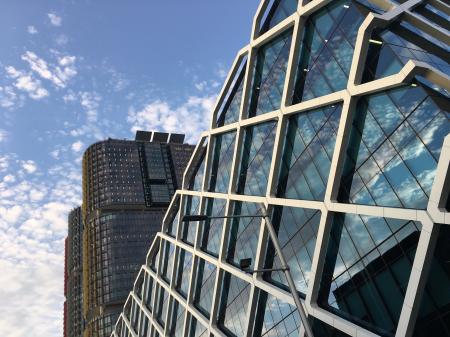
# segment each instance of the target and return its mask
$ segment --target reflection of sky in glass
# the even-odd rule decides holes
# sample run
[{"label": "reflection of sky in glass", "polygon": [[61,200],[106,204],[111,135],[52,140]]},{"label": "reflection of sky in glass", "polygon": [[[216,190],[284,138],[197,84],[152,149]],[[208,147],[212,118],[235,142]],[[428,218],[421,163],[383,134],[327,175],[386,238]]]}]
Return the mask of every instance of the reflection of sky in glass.
[{"label": "reflection of sky in glass", "polygon": [[450,132],[450,125],[443,96],[424,87],[418,82],[414,85],[370,96],[364,99],[360,105],[353,124],[353,128],[347,160],[354,170],[347,168],[341,188],[349,190],[349,201],[354,203],[394,207],[401,207],[422,209],[426,208],[434,177],[444,137]]}]

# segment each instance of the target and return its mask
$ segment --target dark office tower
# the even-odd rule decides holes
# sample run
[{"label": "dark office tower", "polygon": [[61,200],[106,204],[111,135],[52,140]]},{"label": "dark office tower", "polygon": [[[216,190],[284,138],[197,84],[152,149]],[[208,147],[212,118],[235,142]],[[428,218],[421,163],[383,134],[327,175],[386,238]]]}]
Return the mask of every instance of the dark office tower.
[{"label": "dark office tower", "polygon": [[145,260],[146,251],[155,234],[160,228],[163,216],[176,189],[181,186],[183,172],[191,156],[194,146],[183,144],[185,135],[138,131],[134,141],[110,139],[94,144],[87,149],[83,158],[83,216],[85,227],[83,235],[83,290],[85,327],[84,337],[98,337],[109,336],[116,321],[139,268]]},{"label": "dark office tower", "polygon": [[68,236],[66,239],[65,262],[65,294],[66,298],[65,311],[65,337],[81,337],[83,330],[82,301],[82,239],[83,225],[81,211],[81,207],[73,209],[69,214],[68,219]]}]

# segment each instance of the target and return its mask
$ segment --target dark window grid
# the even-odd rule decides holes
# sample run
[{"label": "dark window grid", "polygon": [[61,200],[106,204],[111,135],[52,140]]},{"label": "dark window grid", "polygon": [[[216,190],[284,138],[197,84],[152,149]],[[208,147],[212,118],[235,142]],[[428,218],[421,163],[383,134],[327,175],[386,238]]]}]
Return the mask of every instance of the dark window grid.
[{"label": "dark window grid", "polygon": [[[402,159],[402,161],[417,184],[425,195],[429,197],[428,193],[424,190],[422,185],[417,178],[417,177],[411,170],[409,166],[400,153],[402,149],[398,150],[390,141],[391,136],[394,135],[399,128],[405,125],[409,126],[413,131],[416,138],[412,137],[407,144],[404,144],[403,148],[405,148],[411,143],[417,139],[421,141],[422,144],[432,156],[432,152],[424,142],[418,132],[409,124],[408,119],[421,105],[426,100],[428,96],[424,96],[426,97],[409,113],[404,117],[403,121],[398,124],[391,133],[386,133],[383,127],[380,125],[378,120],[372,112],[370,111],[368,105],[366,109],[386,138],[372,151],[369,150],[369,146],[365,142],[362,136],[364,131],[364,127],[362,131],[354,125],[352,127],[360,136],[360,141],[370,153],[365,160],[353,171],[355,175],[359,170],[368,160],[372,159],[374,154],[387,142],[392,145],[397,155],[393,156],[390,161],[386,162],[384,166],[380,167],[376,159],[375,162],[379,170],[379,174],[375,174],[368,182],[378,177],[380,173],[384,176],[383,168],[387,166],[396,159],[397,156]],[[387,177],[385,179],[398,200],[404,208],[404,203]],[[375,199],[363,179],[361,178],[363,185],[358,191],[352,194],[354,196],[356,195],[365,188],[367,192],[371,195],[371,197],[375,202]],[[390,98],[392,103],[399,112],[402,111],[397,105],[390,95],[386,93]],[[346,180],[351,179],[352,174],[343,177],[344,181],[343,180],[344,185]],[[348,156],[349,159],[356,165],[356,160]],[[427,124],[427,125],[431,124],[434,119]],[[435,115],[435,118],[440,113],[440,112]],[[419,132],[424,130],[424,126]]]},{"label": "dark window grid", "polygon": [[[323,143],[323,141],[319,135],[322,130],[326,127],[330,127],[333,131],[336,136],[337,134],[337,129],[335,129],[333,123],[329,123],[336,112],[336,109],[327,119],[323,125],[318,129],[315,135],[308,143],[301,134],[296,131],[295,134],[299,136],[304,144],[306,144],[303,151],[299,155],[289,168],[284,159],[286,150],[286,146],[283,152],[282,165],[284,165],[286,170],[285,176],[281,176],[279,180],[286,179],[286,183],[288,180],[290,175],[290,171],[298,162],[302,157],[303,153],[308,153],[311,159],[315,157],[309,148],[312,143],[317,139],[322,148],[325,152],[331,164],[332,158],[332,154],[328,153],[326,144]],[[328,177],[322,177],[321,173],[314,160],[312,160],[314,167],[318,173],[318,175],[322,182],[326,189],[328,181]],[[293,149],[295,148],[295,146],[290,138],[286,136],[286,145]],[[309,178],[303,174],[300,175],[304,177],[305,181],[309,187],[310,191],[314,190],[311,186],[311,182],[309,182]],[[300,128],[299,121],[293,119],[288,122],[295,122],[297,126],[297,130]],[[297,191],[297,195],[301,195],[298,191],[296,185],[291,186]],[[309,114],[305,114],[309,121],[313,125],[311,120]],[[295,135],[293,141],[295,141]],[[337,118],[340,119],[340,116]]]},{"label": "dark window grid", "polygon": [[[273,149],[277,124],[276,120],[250,127],[245,130],[245,138],[243,143],[242,156],[245,158],[241,161],[240,172],[237,190],[239,194],[244,194],[247,186],[248,178],[252,178],[259,170],[265,168],[263,163],[269,156],[269,163],[272,159]],[[260,139],[255,139],[255,134],[258,135],[258,127],[266,127],[264,136]],[[252,190],[251,192],[256,192],[251,195],[262,195],[261,186],[259,186],[259,191]],[[254,141],[260,142],[260,147],[256,148]],[[264,156],[261,163],[261,160],[258,155],[262,152]],[[266,179],[267,180],[269,175],[269,172],[264,172]],[[267,182],[266,180],[265,184],[264,193],[267,189]],[[257,165],[254,165],[255,161]]]},{"label": "dark window grid", "polygon": [[[275,89],[277,91],[281,101],[283,93],[283,90],[273,83],[274,79],[271,75],[276,74],[277,67],[285,79],[287,63],[292,39],[292,31],[289,30],[281,34],[280,36],[276,37],[266,45],[262,46],[258,53],[251,86],[252,87],[250,104],[248,113],[250,118],[251,117],[279,109],[278,104],[274,104],[272,101],[270,91],[265,90]],[[260,52],[269,50],[280,40],[284,40],[284,44],[280,49],[275,59],[270,67],[267,71],[265,78],[263,72],[264,66],[266,63],[266,55],[262,56]],[[261,97],[266,98],[269,102],[272,108],[268,111],[262,111],[258,112],[260,105],[265,102],[261,102]],[[284,61],[280,58],[287,58],[284,66],[279,63],[279,61]],[[286,46],[288,43],[289,47],[286,56]],[[264,96],[260,95],[262,91],[265,95]],[[284,86],[284,79],[283,81],[283,88]]]},{"label": "dark window grid", "polygon": [[[236,334],[236,330],[231,330],[233,327],[238,329],[242,332],[245,332],[246,328],[245,317],[241,316],[246,316],[249,300],[250,284],[226,272],[223,282],[221,305],[219,316],[219,323],[226,331],[230,332],[235,336],[242,337]],[[242,308],[244,311],[244,315],[238,315],[242,313],[238,310]],[[233,323],[238,318],[238,327]],[[231,313],[231,318],[226,316]],[[231,327],[228,323],[232,324]]]},{"label": "dark window grid", "polygon": [[[367,256],[376,251],[383,262],[383,266],[389,274],[396,284],[397,289],[399,290],[404,297],[406,290],[398,281],[396,275],[392,270],[390,265],[393,262],[385,261],[383,254],[379,251],[379,247],[392,238],[394,238],[397,247],[400,247],[403,256],[407,257],[411,256],[405,251],[395,235],[412,222],[406,222],[404,225],[377,245],[365,255],[361,256],[353,237],[346,227],[345,222],[343,226],[348,234],[348,237],[351,241],[355,251],[357,252],[359,259],[348,267],[347,267],[345,271],[333,278],[332,283],[335,283],[338,278],[349,272],[352,268],[361,263],[365,266],[368,264],[363,261]],[[397,321],[396,315],[389,310],[390,306],[386,302],[387,299],[383,298],[382,293],[375,281],[370,284],[375,288],[380,300],[393,323]],[[361,301],[364,304],[366,312],[370,313],[369,307],[360,291],[358,286],[351,277],[351,282]],[[362,217],[361,219],[366,227],[367,225]],[[373,241],[370,231],[367,232]],[[345,260],[341,257],[341,258],[345,266]],[[413,261],[409,259],[411,266]]]},{"label": "dark window grid", "polygon": [[[328,10],[326,10],[327,14],[331,17],[334,22],[335,28],[329,34],[328,40],[320,35],[320,30],[317,28],[313,17],[305,26],[305,30],[310,30],[310,36],[305,35],[302,47],[306,50],[301,54],[300,61],[301,66],[298,70],[300,76],[303,76],[303,69],[308,69],[308,72],[304,74],[303,85],[307,83],[308,74],[314,67],[321,74],[321,78],[325,81],[330,89],[334,92],[332,83],[331,83],[321,67],[317,66],[319,57],[322,56],[325,49],[344,74],[348,75],[348,72],[342,68],[335,56],[332,49],[328,49],[328,41],[331,41],[336,32],[341,32],[340,36],[351,46],[354,47],[354,43],[348,40],[347,36],[341,30],[339,26],[345,16],[344,14],[338,24]],[[317,34],[321,41],[321,47],[316,51],[317,55],[313,55],[311,47],[313,40],[307,41],[306,38],[314,39],[314,34]],[[296,103],[301,101],[300,97],[294,100]],[[301,94],[306,91],[304,87]],[[308,61],[309,57],[312,59]],[[306,54],[303,53],[306,51]]]},{"label": "dark window grid", "polygon": [[[299,227],[295,234],[289,235],[289,239],[284,243],[282,243],[282,250],[284,254],[286,254],[285,250],[289,248],[292,252],[292,255],[299,267],[299,271],[303,280],[304,280],[306,285],[308,285],[306,273],[311,271],[303,270],[301,261],[298,255],[301,251],[297,247],[304,247],[309,258],[309,262],[312,263],[313,255],[314,251],[310,252],[308,246],[313,238],[315,244],[318,227],[318,225],[313,228],[311,222],[316,220],[314,219],[319,216],[318,222],[320,222],[321,213],[317,210],[307,219],[303,225]],[[266,268],[272,268],[281,268],[281,263],[278,254],[273,251],[273,246],[267,251]],[[278,271],[278,272],[267,273],[271,281],[285,289],[287,288],[287,283],[282,272]],[[301,233],[305,228],[309,228],[311,232],[309,237],[305,238]],[[292,244],[299,236],[301,240],[301,244],[297,246]],[[288,263],[292,261],[287,255],[286,257]],[[281,225],[278,231],[280,234]],[[273,264],[271,261],[273,258]]]}]

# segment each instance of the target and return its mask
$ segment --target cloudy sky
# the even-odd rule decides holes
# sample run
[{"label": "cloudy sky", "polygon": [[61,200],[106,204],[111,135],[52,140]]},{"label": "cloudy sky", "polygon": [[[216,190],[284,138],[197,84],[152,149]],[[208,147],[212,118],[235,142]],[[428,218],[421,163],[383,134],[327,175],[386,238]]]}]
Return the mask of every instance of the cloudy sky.
[{"label": "cloudy sky", "polygon": [[207,128],[210,111],[225,76],[238,50],[248,42],[252,18],[259,0],[173,0],[169,1],[153,0],[2,0],[0,14],[0,324],[0,336],[17,337],[62,337],[63,297],[63,261],[68,211],[81,201],[81,157],[84,150],[91,143],[104,138],[133,138],[135,129],[186,132],[190,142],[196,142],[199,132]]}]

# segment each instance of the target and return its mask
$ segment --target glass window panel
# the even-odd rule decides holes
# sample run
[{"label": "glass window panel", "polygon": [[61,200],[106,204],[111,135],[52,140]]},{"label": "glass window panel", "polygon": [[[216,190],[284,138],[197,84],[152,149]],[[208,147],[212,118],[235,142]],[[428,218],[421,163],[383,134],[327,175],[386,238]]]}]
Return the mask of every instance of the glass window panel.
[{"label": "glass window panel", "polygon": [[[277,232],[279,242],[286,260],[288,264],[298,291],[305,295],[309,281],[314,248],[321,215],[321,211],[302,208],[286,207],[282,207],[276,206],[273,212],[272,221],[274,227]],[[281,268],[281,263],[272,243],[269,242],[266,255],[265,264],[265,268]],[[268,272],[264,274],[264,278],[288,290],[288,284],[283,271]]]},{"label": "glass window panel", "polygon": [[426,209],[434,178],[437,164],[444,137],[450,132],[448,115],[449,99],[428,87],[417,78],[412,85],[365,97],[360,102],[354,119],[343,177],[340,189],[339,200],[346,202],[392,207],[400,207],[420,209]]},{"label": "glass window panel", "polygon": [[294,13],[297,9],[298,4],[298,0],[274,0],[268,9],[266,15],[265,20],[262,20],[264,23],[261,28],[261,34],[269,30],[275,26],[286,18]]},{"label": "glass window panel", "polygon": [[180,249],[179,257],[178,270],[176,285],[177,290],[185,297],[187,297],[189,286],[191,272],[192,266],[192,258],[193,260],[192,254],[188,252],[183,249]]},{"label": "glass window panel", "polygon": [[209,185],[209,191],[223,193],[227,193],[231,174],[231,166],[234,152],[234,148],[236,132],[231,132],[219,135],[214,138],[214,148]]},{"label": "glass window panel", "polygon": [[[319,293],[319,305],[341,316],[367,328],[377,333],[393,336],[397,325],[421,229],[420,223],[408,221],[340,213],[335,213],[326,255],[326,260]],[[397,223],[394,232],[389,225],[393,221]]]},{"label": "glass window panel", "polygon": [[[258,242],[261,223],[261,218],[262,210],[256,203],[238,202],[233,202],[233,215],[238,216],[244,216],[244,218],[234,218],[230,226],[229,239],[227,253],[227,260],[235,265],[239,265],[241,259],[252,258],[252,264],[250,268],[252,268],[256,257],[256,251]],[[252,216],[255,215],[255,217],[245,217],[248,216]]]},{"label": "glass window panel", "polygon": [[[202,249],[215,256],[218,256],[220,248],[221,242],[222,231],[224,222],[224,219],[207,219],[203,224],[202,245]],[[206,211],[207,216],[217,217],[224,216],[225,212],[226,200],[224,199],[219,199],[207,198]]]},{"label": "glass window panel", "polygon": [[209,317],[211,309],[216,275],[216,267],[202,259],[199,259],[198,269],[197,276],[195,284],[195,288],[194,305],[207,316]]},{"label": "glass window panel", "polygon": [[438,236],[436,245],[432,259],[429,273],[426,281],[425,288],[421,301],[420,308],[413,336],[416,337],[437,336],[450,337],[450,328],[449,324],[450,320],[450,270],[449,266],[450,256],[450,227],[446,225],[441,225]]},{"label": "glass window panel", "polygon": [[232,336],[239,337],[244,337],[247,327],[247,309],[250,298],[250,284],[226,272],[225,272],[221,289],[220,306],[217,319],[218,319],[219,327]]},{"label": "glass window panel", "polygon": [[300,317],[295,307],[261,290],[259,294],[255,322],[255,327],[253,332],[253,336],[275,336],[296,337],[300,336],[299,331],[301,324]]},{"label": "glass window panel", "polygon": [[[198,222],[194,221],[189,222],[181,222],[182,228],[182,240],[192,245],[195,243],[195,238]],[[185,196],[186,199],[185,204],[185,215],[198,215],[200,211],[200,197],[194,196]]]},{"label": "glass window panel", "polygon": [[218,115],[218,118],[216,123],[217,127],[230,124],[238,121],[240,116],[240,110],[242,98],[244,80],[246,69],[246,63],[247,65],[246,58],[241,63],[240,68],[237,72],[237,74],[224,100],[224,103]]},{"label": "glass window panel", "polygon": [[295,86],[293,96],[293,104],[344,89],[347,84],[347,80],[353,55],[353,51],[358,28],[369,12],[368,8],[353,1],[347,0],[333,2],[310,17],[306,23],[305,27],[296,76]]},{"label": "glass window panel", "polygon": [[248,116],[251,117],[279,109],[281,106],[281,102],[287,65],[291,43],[292,29],[290,29],[266,44],[259,48],[252,80]]},{"label": "glass window panel", "polygon": [[295,199],[318,200],[323,200],[325,193],[334,147],[337,131],[338,122],[340,118],[342,107],[341,103],[327,107],[300,113],[289,118],[283,151],[282,162],[279,177],[277,191],[277,196]]},{"label": "glass window panel", "polygon": [[240,194],[264,196],[266,193],[267,185],[271,162],[277,124],[276,120],[245,128],[245,131],[239,171],[240,172],[237,184],[237,192]]}]

